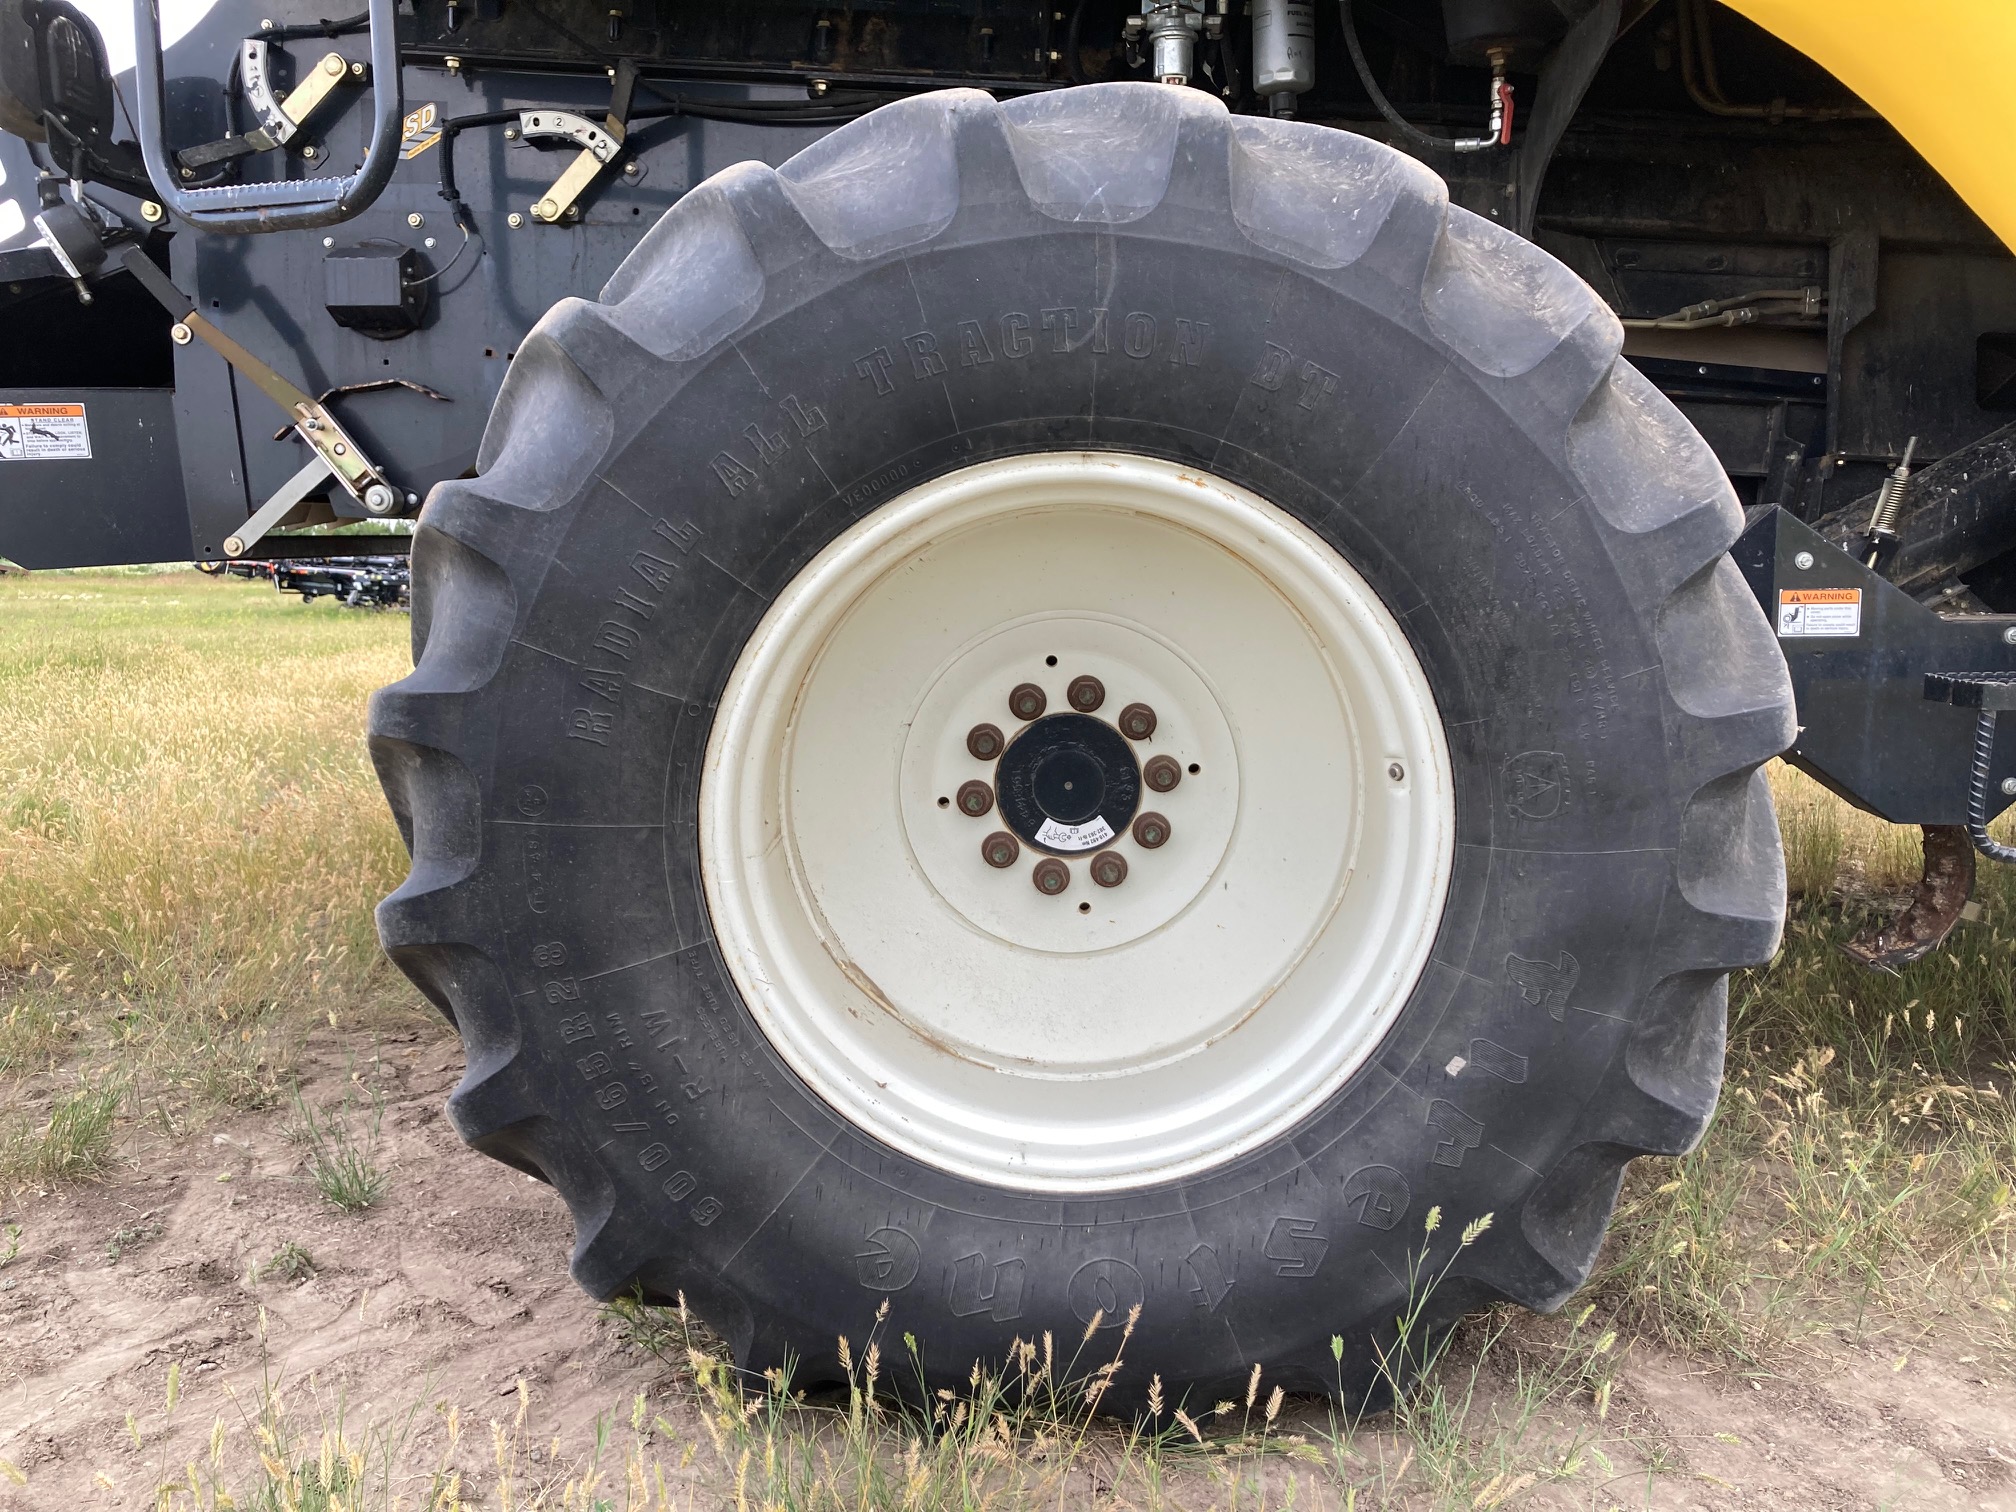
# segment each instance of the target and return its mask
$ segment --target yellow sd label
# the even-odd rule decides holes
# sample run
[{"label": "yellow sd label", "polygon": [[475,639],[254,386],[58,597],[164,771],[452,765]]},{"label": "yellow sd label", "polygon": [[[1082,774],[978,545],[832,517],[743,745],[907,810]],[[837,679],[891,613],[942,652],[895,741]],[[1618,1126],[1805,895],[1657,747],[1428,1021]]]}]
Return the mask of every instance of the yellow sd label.
[{"label": "yellow sd label", "polygon": [[439,142],[441,135],[438,104],[429,102],[406,114],[402,123],[400,155],[402,160],[411,160]]}]

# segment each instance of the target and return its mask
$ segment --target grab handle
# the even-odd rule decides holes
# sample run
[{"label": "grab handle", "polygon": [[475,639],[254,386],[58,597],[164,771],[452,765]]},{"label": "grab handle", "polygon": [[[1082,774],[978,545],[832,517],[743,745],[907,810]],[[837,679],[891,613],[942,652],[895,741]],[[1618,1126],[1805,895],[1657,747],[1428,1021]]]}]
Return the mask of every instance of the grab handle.
[{"label": "grab handle", "polygon": [[362,165],[350,176],[183,188],[167,145],[164,124],[164,60],[155,0],[134,0],[139,139],[144,162],[158,200],[182,220],[201,229],[240,234],[319,227],[344,221],[366,210],[382,191],[396,165],[403,113],[402,79],[394,17],[395,0],[368,0],[374,115],[369,142]]}]

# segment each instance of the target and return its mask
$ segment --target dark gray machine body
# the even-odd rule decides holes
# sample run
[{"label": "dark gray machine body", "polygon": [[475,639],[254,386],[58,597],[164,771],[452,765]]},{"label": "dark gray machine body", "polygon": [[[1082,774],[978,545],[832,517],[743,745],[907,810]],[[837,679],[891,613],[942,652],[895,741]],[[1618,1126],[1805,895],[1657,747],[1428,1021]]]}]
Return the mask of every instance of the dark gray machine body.
[{"label": "dark gray machine body", "polygon": [[[523,336],[551,304],[569,295],[592,297],[657,217],[695,183],[740,160],[782,161],[829,128],[663,118],[640,124],[632,138],[636,174],[610,173],[574,225],[535,225],[528,210],[575,154],[508,140],[501,130],[471,131],[456,140],[456,173],[475,231],[468,247],[438,187],[439,134],[421,126],[405,142],[390,185],[363,215],[328,229],[233,237],[188,233],[156,239],[170,274],[223,328],[311,394],[399,379],[407,382],[336,397],[330,405],[398,485],[417,494],[472,467],[489,406]],[[155,384],[65,385],[78,356],[60,332],[97,324],[64,287],[0,309],[0,405],[58,402],[86,404],[92,456],[0,465],[0,553],[26,567],[223,557],[223,540],[303,463],[305,451],[276,407],[202,343],[173,344],[168,313],[146,298],[99,293],[120,322],[108,367],[128,363]],[[557,104],[599,121],[610,100],[606,78],[407,66],[404,90],[410,120]],[[339,324],[328,311],[329,266],[353,249],[391,244],[410,249],[426,283],[418,329],[389,341]],[[169,50],[169,79],[184,75],[185,140],[220,135],[223,117],[194,103],[228,71],[230,48],[274,7],[223,0],[193,36]],[[364,128],[360,98],[316,123],[324,153],[355,158]],[[32,179],[34,168],[19,140],[0,134],[9,185]],[[715,85],[722,98],[778,93],[772,86]],[[364,55],[359,37],[312,45]],[[109,205],[138,212],[132,197],[95,190]]]}]

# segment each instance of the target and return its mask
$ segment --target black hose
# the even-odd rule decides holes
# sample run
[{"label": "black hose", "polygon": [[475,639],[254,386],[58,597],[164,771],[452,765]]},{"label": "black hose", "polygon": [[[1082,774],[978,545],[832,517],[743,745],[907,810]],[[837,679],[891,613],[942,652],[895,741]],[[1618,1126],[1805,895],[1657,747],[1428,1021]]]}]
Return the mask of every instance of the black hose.
[{"label": "black hose", "polygon": [[1343,33],[1347,47],[1360,83],[1381,115],[1404,136],[1419,146],[1438,151],[1458,151],[1457,139],[1437,137],[1421,130],[1405,119],[1392,104],[1377,83],[1362,48],[1353,16],[1353,0],[1339,0]]},{"label": "black hose", "polygon": [[333,38],[366,30],[369,24],[369,12],[361,12],[356,15],[333,21],[325,19],[315,22],[275,28],[254,34],[246,39],[282,42],[318,37]]},{"label": "black hose", "polygon": [[1081,42],[1082,26],[1089,0],[1076,0],[1068,23],[1064,53],[1066,72],[1072,83],[1081,85],[1091,82],[1084,70],[1081,55]]},{"label": "black hose", "polygon": [[1218,52],[1224,77],[1220,85],[1228,108],[1236,113],[1240,109],[1246,94],[1245,84],[1233,27],[1228,24],[1223,29],[1218,40]]},{"label": "black hose", "polygon": [[466,216],[466,208],[456,184],[453,159],[455,139],[463,130],[485,125],[502,124],[518,120],[520,112],[517,108],[454,117],[441,122],[441,137],[439,145],[439,195],[449,205],[456,224],[466,235],[473,229]]},{"label": "black hose", "polygon": [[[679,117],[768,125],[815,125],[840,124],[853,119],[883,103],[878,97],[850,95],[816,103],[791,101],[748,101],[732,103],[665,95],[654,89],[649,91],[666,103],[632,110],[631,122]],[[440,122],[439,165],[439,196],[448,203],[457,225],[466,235],[473,230],[456,181],[453,157],[455,140],[464,130],[517,122],[524,111],[546,109],[567,110],[571,107],[529,105],[454,117]],[[640,78],[639,87],[649,88]]]}]

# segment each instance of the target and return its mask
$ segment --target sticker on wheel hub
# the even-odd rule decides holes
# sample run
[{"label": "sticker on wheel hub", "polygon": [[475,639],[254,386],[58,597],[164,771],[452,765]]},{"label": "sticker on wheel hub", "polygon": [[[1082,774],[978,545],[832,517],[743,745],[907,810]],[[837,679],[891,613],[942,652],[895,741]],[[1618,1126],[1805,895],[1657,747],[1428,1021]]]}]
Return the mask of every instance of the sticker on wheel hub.
[{"label": "sticker on wheel hub", "polygon": [[1076,825],[1063,824],[1047,817],[1037,830],[1035,838],[1040,844],[1059,851],[1080,851],[1103,845],[1114,837],[1115,831],[1103,816],[1095,816],[1090,822]]},{"label": "sticker on wheel hub", "polygon": [[82,403],[0,404],[0,460],[89,460],[91,455],[86,409]]}]

